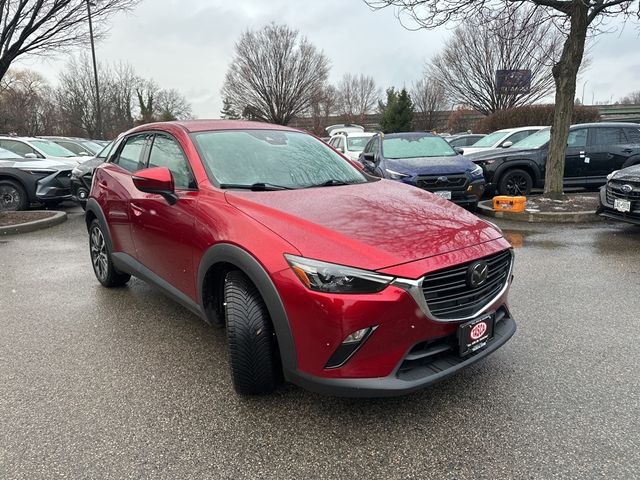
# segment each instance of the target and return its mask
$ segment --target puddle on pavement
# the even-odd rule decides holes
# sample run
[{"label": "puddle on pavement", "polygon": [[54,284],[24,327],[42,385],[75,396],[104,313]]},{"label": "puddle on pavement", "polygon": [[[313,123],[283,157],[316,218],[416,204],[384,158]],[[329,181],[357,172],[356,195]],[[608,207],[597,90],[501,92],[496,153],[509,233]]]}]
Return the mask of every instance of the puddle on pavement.
[{"label": "puddle on pavement", "polygon": [[535,239],[535,235],[529,236],[524,232],[507,231],[503,231],[504,238],[515,248],[521,248],[525,246],[533,246],[545,249],[555,249],[566,245],[559,242],[548,240],[539,240]]}]

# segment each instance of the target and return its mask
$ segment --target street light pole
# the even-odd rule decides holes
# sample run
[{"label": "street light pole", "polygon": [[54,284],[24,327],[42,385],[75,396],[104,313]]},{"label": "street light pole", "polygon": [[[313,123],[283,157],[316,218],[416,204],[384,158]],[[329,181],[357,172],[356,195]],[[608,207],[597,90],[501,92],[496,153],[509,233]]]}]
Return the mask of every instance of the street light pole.
[{"label": "street light pole", "polygon": [[584,99],[585,91],[585,87],[588,82],[588,80],[584,80],[586,81],[583,83],[582,95],[581,102],[584,106]]},{"label": "street light pole", "polygon": [[91,0],[86,1],[87,8],[89,27],[90,38],[94,75],[96,103],[96,131],[98,137],[102,139],[102,127],[101,108],[98,75],[93,32],[91,10]]}]

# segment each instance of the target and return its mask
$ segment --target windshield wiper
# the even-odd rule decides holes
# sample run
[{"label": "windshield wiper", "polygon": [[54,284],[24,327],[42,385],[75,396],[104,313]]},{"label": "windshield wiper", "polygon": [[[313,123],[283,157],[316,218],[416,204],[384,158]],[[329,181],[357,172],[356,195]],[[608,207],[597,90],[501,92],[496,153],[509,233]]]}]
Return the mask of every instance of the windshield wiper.
[{"label": "windshield wiper", "polygon": [[324,187],[337,186],[350,185],[359,183],[363,183],[361,182],[350,182],[341,180],[331,179],[319,184],[314,184],[306,186],[306,188]]},{"label": "windshield wiper", "polygon": [[245,189],[255,191],[266,191],[289,190],[293,190],[293,188],[274,184],[262,182],[257,182],[252,184],[238,184],[226,183],[220,184],[220,189]]}]

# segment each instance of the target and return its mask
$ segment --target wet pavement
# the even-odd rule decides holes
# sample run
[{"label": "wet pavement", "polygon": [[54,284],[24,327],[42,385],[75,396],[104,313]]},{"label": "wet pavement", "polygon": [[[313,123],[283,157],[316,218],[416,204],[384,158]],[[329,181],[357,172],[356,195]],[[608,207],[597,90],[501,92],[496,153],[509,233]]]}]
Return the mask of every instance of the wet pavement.
[{"label": "wet pavement", "polygon": [[108,290],[100,287],[92,274],[81,210],[71,208],[68,222],[47,230],[0,239],[0,478],[450,478],[637,478],[640,461],[640,227],[606,222],[577,226],[498,223],[517,247],[515,277],[510,303],[519,328],[514,338],[488,359],[431,388],[412,396],[379,400],[357,400],[321,397],[293,386],[283,386],[271,397],[242,399],[233,393],[229,375],[224,332],[212,329],[148,285],[136,280],[124,289]]}]

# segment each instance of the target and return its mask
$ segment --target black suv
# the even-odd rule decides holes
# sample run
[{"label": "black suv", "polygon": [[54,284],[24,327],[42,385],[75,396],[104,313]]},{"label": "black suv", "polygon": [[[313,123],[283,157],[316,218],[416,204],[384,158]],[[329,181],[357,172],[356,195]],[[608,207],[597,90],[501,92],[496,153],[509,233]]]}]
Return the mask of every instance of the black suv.
[{"label": "black suv", "polygon": [[605,186],[601,188],[599,206],[596,213],[602,216],[640,225],[640,164],[639,164],[614,172],[608,176],[608,180]]},{"label": "black suv", "polygon": [[[564,186],[596,188],[604,184],[608,175],[612,172],[633,165],[640,164],[640,124],[630,123],[601,123],[579,124],[571,126],[569,135],[565,161]],[[504,195],[528,195],[532,188],[543,188],[550,133],[550,129],[546,128],[526,138],[507,149],[465,155],[483,168],[487,190]]]}]

